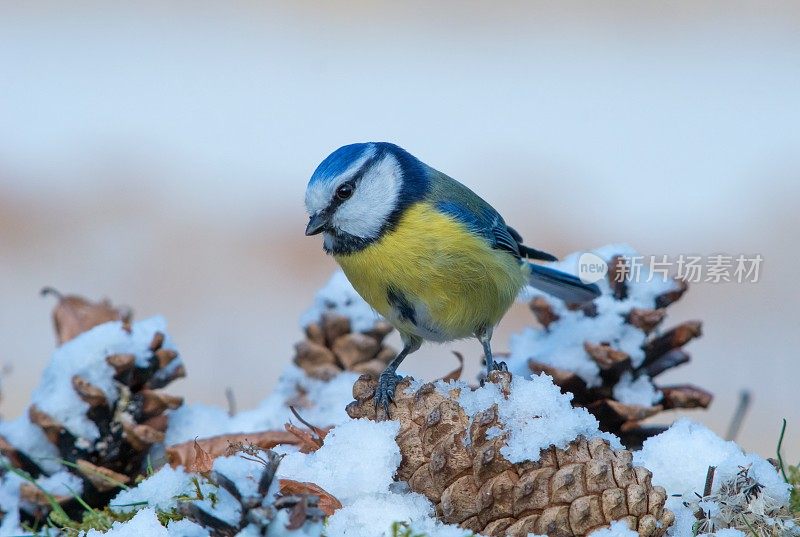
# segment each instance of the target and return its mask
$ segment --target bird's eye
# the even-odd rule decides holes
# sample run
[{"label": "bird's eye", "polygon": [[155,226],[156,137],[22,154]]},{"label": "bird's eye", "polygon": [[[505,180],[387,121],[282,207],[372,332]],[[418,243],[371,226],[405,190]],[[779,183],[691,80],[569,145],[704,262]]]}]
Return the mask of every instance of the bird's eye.
[{"label": "bird's eye", "polygon": [[336,197],[341,200],[345,200],[351,197],[353,193],[353,186],[347,183],[345,183],[338,187],[336,191]]}]

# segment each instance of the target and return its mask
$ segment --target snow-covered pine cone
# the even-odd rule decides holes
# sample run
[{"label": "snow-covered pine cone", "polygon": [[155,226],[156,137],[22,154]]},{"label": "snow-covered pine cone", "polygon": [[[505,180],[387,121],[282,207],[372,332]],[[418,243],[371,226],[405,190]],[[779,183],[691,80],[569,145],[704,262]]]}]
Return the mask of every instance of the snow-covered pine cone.
[{"label": "snow-covered pine cone", "polygon": [[[649,470],[631,465],[632,455],[629,451],[612,449],[606,440],[577,438],[564,449],[549,448],[542,451],[537,462],[512,463],[500,454],[507,437],[495,405],[471,417],[459,403],[459,387],[445,394],[430,382],[410,393],[411,380],[407,378],[399,383],[388,416],[374,405],[373,396],[377,380],[364,374],[353,387],[355,400],[347,408],[352,418],[382,419],[386,417],[401,422],[397,440],[403,458],[396,479],[407,482],[413,491],[423,494],[436,505],[437,515],[444,521],[493,537],[523,537],[531,533],[560,537],[584,536],[617,520],[623,520],[643,537],[663,535],[675,517],[664,507],[666,496],[664,489],[651,484]],[[497,384],[507,397],[510,392],[511,374],[495,371],[487,381]],[[531,417],[535,417],[536,409],[531,408]]]},{"label": "snow-covered pine cone", "polygon": [[322,313],[319,321],[309,323],[305,328],[306,339],[297,343],[295,347],[294,363],[305,371],[309,376],[323,380],[328,380],[342,371],[379,374],[396,355],[396,351],[382,342],[393,329],[390,324],[382,320],[377,321],[366,331],[352,331],[350,318],[332,311]]},{"label": "snow-covered pine cone", "polygon": [[[143,473],[146,457],[152,445],[163,441],[167,425],[166,411],[182,405],[182,398],[166,394],[160,389],[176,379],[185,376],[184,365],[166,335],[164,319],[156,317],[132,324],[129,318],[98,324],[93,321],[81,327],[85,332],[72,331],[67,338],[60,332],[66,324],[56,321],[60,345],[53,355],[32,398],[27,415],[0,426],[0,450],[14,464],[35,477],[52,474],[56,469],[65,469],[79,476],[83,482],[82,498],[93,506],[103,506],[120,487]],[[92,319],[91,307],[111,309],[107,302],[93,304],[77,297],[62,297],[53,317],[71,315],[61,310],[81,300],[87,318]]]},{"label": "snow-covered pine cone", "polygon": [[[608,261],[607,281],[614,302],[599,312],[597,303],[564,313],[569,318],[563,323],[558,308],[564,308],[553,299],[540,295],[530,301],[530,308],[544,329],[532,343],[526,359],[531,372],[549,374],[563,391],[574,394],[573,404],[587,408],[599,421],[601,430],[616,434],[630,449],[639,449],[645,439],[666,429],[661,426],[642,426],[642,421],[663,411],[678,408],[706,408],[712,400],[712,394],[696,386],[688,385],[657,386],[650,380],[670,369],[688,362],[691,356],[682,347],[701,335],[701,321],[688,321],[666,330],[659,329],[667,314],[667,308],[682,297],[688,286],[683,280],[672,280],[667,287],[656,279],[654,283],[638,282],[633,290],[622,255],[611,255]],[[585,360],[596,364],[597,373],[587,375],[585,367],[562,358],[567,352],[564,337],[566,331],[571,332],[570,339],[581,338]],[[554,354],[546,359],[536,354],[548,346],[549,337],[554,341]],[[618,327],[608,321],[611,314],[620,317],[624,326]],[[631,349],[632,343],[639,347]]]}]

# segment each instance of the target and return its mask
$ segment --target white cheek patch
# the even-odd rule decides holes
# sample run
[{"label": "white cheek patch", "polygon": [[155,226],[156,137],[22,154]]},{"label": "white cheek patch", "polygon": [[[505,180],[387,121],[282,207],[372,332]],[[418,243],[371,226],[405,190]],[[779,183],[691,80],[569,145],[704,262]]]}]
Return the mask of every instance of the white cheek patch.
[{"label": "white cheek patch", "polygon": [[329,205],[338,186],[350,179],[358,172],[367,161],[375,155],[376,150],[375,146],[371,146],[343,172],[336,177],[332,177],[326,180],[320,180],[308,186],[305,197],[305,203],[308,214],[312,215],[321,212]]},{"label": "white cheek patch", "polygon": [[397,206],[402,180],[402,171],[398,162],[392,155],[387,155],[381,161],[370,167],[358,183],[352,197],[341,205],[333,216],[332,222],[334,227],[348,234],[365,239],[371,239],[377,237],[388,218]]},{"label": "white cheek patch", "polygon": [[329,203],[332,197],[333,191],[332,186],[328,183],[319,183],[321,184],[310,185],[307,189],[305,197],[305,203],[306,209],[309,215],[313,215],[322,211]]}]

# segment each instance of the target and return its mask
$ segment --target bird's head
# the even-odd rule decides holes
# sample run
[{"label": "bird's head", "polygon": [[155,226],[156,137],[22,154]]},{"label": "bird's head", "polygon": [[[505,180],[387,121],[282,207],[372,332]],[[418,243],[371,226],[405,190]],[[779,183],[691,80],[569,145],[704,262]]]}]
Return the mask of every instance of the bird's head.
[{"label": "bird's head", "polygon": [[369,142],[343,146],[332,153],[317,167],[310,180],[306,191],[305,202],[310,218],[305,235],[324,234],[324,243],[326,250],[332,253],[349,253],[361,249],[376,240],[396,223],[405,208],[424,197],[428,188],[428,175],[424,164],[404,150],[393,144],[382,142]]}]

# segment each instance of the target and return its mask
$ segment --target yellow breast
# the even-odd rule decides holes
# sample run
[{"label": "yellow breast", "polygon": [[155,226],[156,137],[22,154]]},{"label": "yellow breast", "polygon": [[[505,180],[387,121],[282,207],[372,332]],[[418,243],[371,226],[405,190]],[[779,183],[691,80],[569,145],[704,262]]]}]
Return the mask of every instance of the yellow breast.
[{"label": "yellow breast", "polygon": [[[369,304],[396,326],[402,332],[419,335],[423,338],[442,341],[468,337],[482,326],[492,327],[498,323],[526,282],[527,270],[509,253],[493,249],[487,241],[469,231],[464,225],[423,202],[414,205],[407,209],[394,229],[384,234],[380,239],[358,252],[335,256],[338,262],[355,288]],[[390,288],[398,291],[413,304],[417,314],[417,327],[401,317],[389,301],[388,295]]]}]

